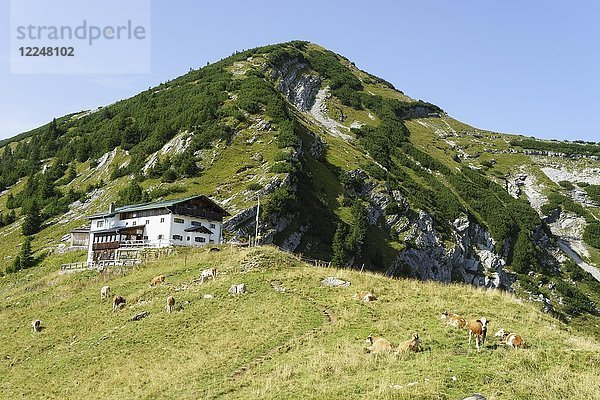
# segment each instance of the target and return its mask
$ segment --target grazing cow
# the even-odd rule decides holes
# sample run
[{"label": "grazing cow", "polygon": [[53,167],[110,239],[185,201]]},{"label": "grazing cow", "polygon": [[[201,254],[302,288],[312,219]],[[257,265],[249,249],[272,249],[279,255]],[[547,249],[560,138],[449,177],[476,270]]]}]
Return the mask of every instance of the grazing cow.
[{"label": "grazing cow", "polygon": [[169,313],[171,313],[173,311],[175,303],[175,300],[173,296],[168,296],[167,299],[166,311]]},{"label": "grazing cow", "polygon": [[525,343],[521,335],[514,333],[507,332],[503,329],[501,329],[493,336],[501,338],[501,344],[508,345],[513,348],[525,348]]},{"label": "grazing cow", "polygon": [[448,311],[444,311],[441,316],[441,319],[445,321],[447,325],[462,329],[466,327],[467,323],[466,319],[458,315],[453,313],[449,313]]},{"label": "grazing cow", "polygon": [[400,344],[397,351],[398,354],[401,353],[409,351],[418,352],[421,350],[420,346],[421,340],[418,334],[414,333],[411,340],[406,341]]},{"label": "grazing cow", "polygon": [[216,277],[216,268],[209,268],[209,269],[202,270],[200,279],[201,283],[204,283],[205,280],[211,279],[215,279]]},{"label": "grazing cow", "polygon": [[153,287],[159,284],[164,283],[165,279],[166,279],[165,275],[160,275],[153,278],[150,283],[150,287]]},{"label": "grazing cow", "polygon": [[370,292],[366,291],[358,291],[354,296],[355,299],[360,300],[367,302],[373,301],[377,300],[377,297]]},{"label": "grazing cow", "polygon": [[119,308],[123,307],[126,303],[126,299],[119,295],[115,295],[113,299],[113,312],[117,311]]},{"label": "grazing cow", "polygon": [[486,318],[482,318],[475,321],[467,321],[467,328],[469,332],[469,344],[471,344],[472,336],[475,336],[476,347],[479,352],[480,348],[480,342],[482,347],[484,345],[487,332],[487,326],[490,322]]},{"label": "grazing cow", "polygon": [[106,299],[109,297],[110,291],[110,287],[108,286],[103,286],[101,289],[100,293],[101,295],[101,299]]},{"label": "grazing cow", "polygon": [[37,320],[32,321],[31,325],[32,329],[32,332],[35,333],[41,331],[41,322],[38,318]]},{"label": "grazing cow", "polygon": [[367,349],[372,353],[387,352],[392,350],[392,347],[389,341],[383,338],[375,336],[371,334],[367,337],[366,342],[371,345]]}]

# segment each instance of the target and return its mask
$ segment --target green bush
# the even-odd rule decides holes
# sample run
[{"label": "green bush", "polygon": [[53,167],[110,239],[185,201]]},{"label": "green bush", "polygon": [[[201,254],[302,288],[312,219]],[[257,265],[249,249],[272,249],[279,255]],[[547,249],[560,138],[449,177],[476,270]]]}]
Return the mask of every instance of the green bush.
[{"label": "green bush", "polygon": [[162,186],[149,191],[148,195],[151,199],[155,199],[167,196],[171,194],[182,193],[186,193],[186,187],[178,185],[174,185],[172,186]]},{"label": "green bush", "polygon": [[299,139],[296,134],[294,128],[294,122],[286,120],[279,123],[279,127],[277,137],[277,145],[279,148],[292,147],[297,147],[299,144]]},{"label": "green bush", "polygon": [[294,164],[289,162],[276,162],[270,167],[269,172],[276,173],[292,173],[296,171],[296,168]]},{"label": "green bush", "polygon": [[575,189],[574,185],[570,182],[565,180],[558,182],[560,186],[567,190],[573,190]]},{"label": "green bush", "polygon": [[588,185],[585,189],[585,190],[588,195],[592,200],[600,203],[600,185]]},{"label": "green bush", "polygon": [[293,210],[295,207],[295,197],[291,191],[284,187],[278,188],[269,195],[267,203],[262,207],[261,215],[263,219],[268,216],[276,214],[280,214],[287,210]]},{"label": "green bush", "polygon": [[578,315],[586,313],[595,313],[595,305],[590,299],[575,286],[560,280],[555,280],[555,288],[562,296],[564,305],[563,306],[565,312],[569,315]]},{"label": "green bush", "polygon": [[583,239],[585,243],[598,249],[600,249],[600,222],[588,222],[584,230]]},{"label": "green bush", "polygon": [[177,173],[172,169],[167,169],[163,174],[161,178],[161,182],[167,183],[171,183],[176,181],[177,179]]}]

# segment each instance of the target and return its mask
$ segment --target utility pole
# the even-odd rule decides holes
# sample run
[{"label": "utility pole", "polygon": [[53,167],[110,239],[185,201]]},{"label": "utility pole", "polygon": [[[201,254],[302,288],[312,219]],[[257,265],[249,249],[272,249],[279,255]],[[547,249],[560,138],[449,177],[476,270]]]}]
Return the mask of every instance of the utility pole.
[{"label": "utility pole", "polygon": [[255,237],[255,241],[254,245],[257,246],[258,244],[258,237],[259,221],[260,203],[260,197],[261,196],[257,195],[257,207],[256,218]]}]

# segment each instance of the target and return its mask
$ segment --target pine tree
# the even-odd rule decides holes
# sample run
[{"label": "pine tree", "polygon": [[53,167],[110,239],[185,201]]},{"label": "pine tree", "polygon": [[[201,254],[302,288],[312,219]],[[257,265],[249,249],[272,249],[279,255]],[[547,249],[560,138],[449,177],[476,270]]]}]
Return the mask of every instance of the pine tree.
[{"label": "pine tree", "polygon": [[21,249],[18,258],[20,261],[20,269],[26,269],[34,266],[35,262],[31,246],[32,236],[27,236],[21,247]]},{"label": "pine tree", "polygon": [[18,254],[13,261],[11,265],[6,268],[6,272],[9,273],[13,273],[19,271],[21,267],[20,266],[20,257]]},{"label": "pine tree", "polygon": [[67,183],[70,182],[76,178],[77,174],[76,168],[75,166],[75,162],[74,162],[69,165],[69,166],[66,179],[67,179]]},{"label": "pine tree", "polygon": [[141,187],[137,181],[132,180],[129,186],[119,191],[119,198],[118,205],[132,204],[145,202],[150,201],[148,193]]},{"label": "pine tree", "polygon": [[9,193],[7,197],[7,200],[6,205],[8,209],[13,209],[18,207],[18,205],[14,196],[12,193]]},{"label": "pine tree", "polygon": [[37,201],[33,200],[29,208],[22,226],[22,232],[24,236],[28,236],[32,235],[36,233],[40,230],[42,221]]},{"label": "pine tree", "polygon": [[14,209],[7,214],[4,220],[4,225],[9,225],[16,221],[16,214],[14,210]]},{"label": "pine tree", "polygon": [[333,239],[332,248],[333,254],[332,261],[332,265],[338,267],[345,267],[348,262],[348,257],[345,245],[346,240],[345,239],[348,234],[348,227],[344,222],[339,222],[335,233]]},{"label": "pine tree", "polygon": [[349,234],[346,240],[346,244],[349,251],[352,252],[355,256],[360,257],[368,226],[368,220],[366,210],[360,200],[356,200],[351,207],[351,214],[353,219],[353,223]]},{"label": "pine tree", "polygon": [[47,199],[51,198],[55,196],[56,192],[53,181],[46,175],[48,174],[43,174],[40,179],[38,189],[39,197],[42,202]]}]

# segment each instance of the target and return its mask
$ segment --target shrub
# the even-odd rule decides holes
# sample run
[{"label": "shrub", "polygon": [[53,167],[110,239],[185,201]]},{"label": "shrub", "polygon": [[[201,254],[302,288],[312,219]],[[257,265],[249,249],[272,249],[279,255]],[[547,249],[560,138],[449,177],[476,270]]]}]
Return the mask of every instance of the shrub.
[{"label": "shrub", "polygon": [[292,121],[287,120],[280,123],[277,138],[277,146],[280,148],[291,147],[295,147],[299,145],[299,140],[294,130],[294,125]]},{"label": "shrub", "polygon": [[270,167],[269,172],[276,173],[292,173],[296,171],[296,168],[294,164],[289,162],[276,162]]},{"label": "shrub", "polygon": [[586,226],[583,236],[583,240],[589,245],[594,247],[600,250],[600,222],[589,222]]},{"label": "shrub", "polygon": [[600,185],[588,185],[585,189],[585,190],[588,195],[592,200],[600,203]]},{"label": "shrub", "polygon": [[263,207],[261,212],[263,217],[275,214],[280,214],[286,210],[291,210],[295,208],[295,199],[292,193],[286,188],[280,187],[275,190],[268,198],[267,203]]},{"label": "shrub", "polygon": [[167,183],[171,183],[176,181],[178,177],[177,178],[177,173],[172,169],[167,169],[163,174],[161,178],[161,182]]},{"label": "shrub", "polygon": [[571,190],[575,189],[574,185],[570,182],[565,180],[561,180],[563,181],[559,181],[558,184],[562,187],[567,190]]}]

